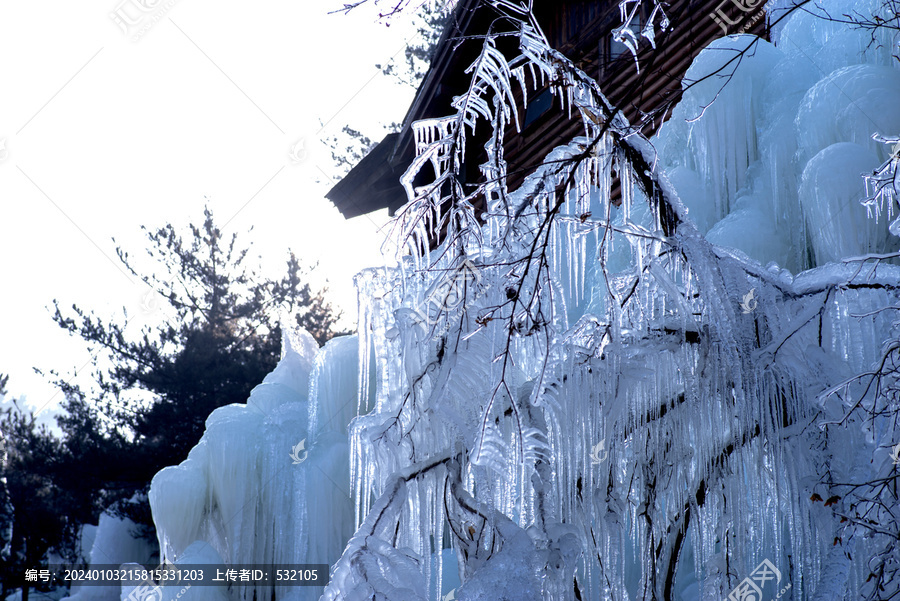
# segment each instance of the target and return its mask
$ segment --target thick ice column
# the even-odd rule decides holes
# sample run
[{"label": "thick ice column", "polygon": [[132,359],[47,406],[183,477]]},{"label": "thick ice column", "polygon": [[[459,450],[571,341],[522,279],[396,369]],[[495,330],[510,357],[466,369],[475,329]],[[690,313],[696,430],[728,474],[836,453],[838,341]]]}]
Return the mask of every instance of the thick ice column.
[{"label": "thick ice column", "polygon": [[[226,564],[278,564],[335,563],[353,530],[353,511],[350,493],[348,423],[357,412],[358,348],[356,336],[337,337],[320,350],[314,339],[304,330],[292,332],[285,328],[283,356],[276,369],[254,388],[246,404],[234,404],[218,408],[207,418],[205,435],[182,464],[160,470],[151,483],[150,501],[164,559],[178,563],[200,547],[216,554]],[[281,587],[275,589],[277,598],[316,598],[322,591],[307,587],[300,589]],[[272,590],[255,591],[259,598],[271,598]]]},{"label": "thick ice column", "polygon": [[809,236],[817,265],[839,261],[843,258],[887,250],[889,236],[886,219],[882,219],[880,223],[870,217],[860,201],[865,195],[865,189],[861,174],[871,170],[881,162],[870,149],[851,142],[843,142],[830,145],[815,155],[807,164],[803,172],[799,196],[802,209],[809,228]]},{"label": "thick ice column", "polygon": [[188,459],[177,466],[166,467],[155,475],[152,481],[149,497],[158,536],[160,549],[160,558],[174,558],[183,550],[200,537],[208,504],[209,490],[207,470],[208,463],[207,444],[204,440],[189,452]]},{"label": "thick ice column", "polygon": [[325,433],[333,431],[346,434],[349,421],[357,415],[358,365],[358,337],[353,335],[334,338],[323,347],[317,356],[310,381],[309,434],[313,440]]}]

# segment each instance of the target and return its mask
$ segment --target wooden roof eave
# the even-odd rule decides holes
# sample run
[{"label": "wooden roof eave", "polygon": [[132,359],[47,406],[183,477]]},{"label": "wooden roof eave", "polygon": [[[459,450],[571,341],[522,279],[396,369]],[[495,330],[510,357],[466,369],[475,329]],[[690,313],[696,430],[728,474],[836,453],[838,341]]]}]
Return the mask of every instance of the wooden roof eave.
[{"label": "wooden roof eave", "polygon": [[451,23],[443,31],[433,59],[402,122],[401,130],[397,133],[388,135],[348,172],[346,176],[326,193],[326,198],[332,201],[346,219],[384,208],[388,207],[390,214],[405,203],[406,195],[399,181],[414,156],[414,144],[411,127],[414,122],[423,118],[451,66],[457,37],[468,30],[479,0],[461,0],[454,9]]},{"label": "wooden roof eave", "polygon": [[453,12],[450,23],[445,27],[439,40],[431,63],[403,120],[396,146],[391,156],[392,162],[411,159],[414,155],[413,138],[411,129],[414,122],[425,118],[431,101],[439,95],[438,88],[444,80],[453,62],[454,52],[459,37],[467,32],[476,12],[475,9],[481,0],[460,0]]}]

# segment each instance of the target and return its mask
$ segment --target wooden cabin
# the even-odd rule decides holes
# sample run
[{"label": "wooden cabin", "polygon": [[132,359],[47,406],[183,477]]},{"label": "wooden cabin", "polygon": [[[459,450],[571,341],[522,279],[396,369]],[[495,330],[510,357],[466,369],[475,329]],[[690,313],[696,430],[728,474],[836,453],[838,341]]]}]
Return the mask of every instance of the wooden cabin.
[{"label": "wooden cabin", "polygon": [[[534,12],[550,43],[574,62],[580,69],[596,78],[606,96],[633,123],[645,120],[644,133],[650,136],[665,119],[681,94],[681,79],[694,58],[712,39],[743,31],[766,37],[767,33],[762,1],[740,3],[736,0],[673,0],[664,7],[671,26],[664,33],[657,30],[655,51],[646,39],[641,38],[638,71],[632,53],[622,44],[613,40],[612,31],[622,23],[618,0],[535,0]],[[398,133],[389,134],[340,181],[326,195],[347,219],[385,208],[392,214],[408,201],[399,181],[415,155],[411,124],[417,120],[450,115],[452,98],[465,92],[470,80],[464,71],[478,57],[483,42],[477,37],[502,24],[495,9],[482,0],[460,0],[437,46],[435,56]],[[551,149],[584,132],[580,116],[553,110],[556,99],[547,87],[529,92],[528,108],[520,113],[519,133],[513,127],[507,132],[504,154],[509,166],[507,186],[512,192]],[[483,144],[476,139],[467,144],[465,167],[469,177],[479,177],[478,165],[484,161]],[[633,22],[646,23],[652,6],[642,6],[643,13]]]}]

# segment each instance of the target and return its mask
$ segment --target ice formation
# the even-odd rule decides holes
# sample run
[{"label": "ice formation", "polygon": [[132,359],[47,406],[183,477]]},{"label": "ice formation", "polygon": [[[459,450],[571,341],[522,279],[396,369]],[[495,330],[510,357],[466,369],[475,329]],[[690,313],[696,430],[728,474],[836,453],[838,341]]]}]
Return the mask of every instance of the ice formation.
[{"label": "ice formation", "polygon": [[[796,11],[778,34],[777,46],[744,34],[717,39],[699,55],[685,76],[685,96],[655,140],[665,170],[673,175],[673,183],[694,179],[679,191],[696,226],[713,243],[737,248],[764,264],[773,261],[794,272],[847,257],[897,249],[897,238],[889,236],[883,218],[876,221],[859,201],[865,194],[864,173],[871,172],[890,156],[891,148],[872,139],[873,134],[900,132],[900,70],[891,65],[890,47],[867,47],[867,33],[849,32],[847,26],[826,22],[817,12]],[[833,1],[822,10],[841,11]]]},{"label": "ice formation", "polygon": [[[747,35],[722,37],[701,54],[688,72],[683,99],[657,137],[643,141],[610,106],[591,80],[546,46],[537,27],[511,2],[494,3],[525,22],[519,34],[521,55],[509,59],[489,40],[470,70],[472,87],[452,103],[457,115],[416,124],[417,159],[402,180],[411,199],[396,221],[395,234],[409,252],[397,270],[373,269],[360,274],[360,406],[372,409],[352,422],[351,461],[358,529],[335,568],[324,599],[435,599],[446,594],[431,571],[454,568],[460,576],[457,599],[722,599],[770,568],[786,599],[846,599],[898,591],[897,520],[888,451],[898,440],[895,363],[896,315],[900,269],[883,255],[899,248],[887,227],[897,208],[890,200],[865,205],[865,175],[894,164],[890,147],[871,138],[900,132],[900,73],[889,56],[896,43],[868,45],[868,34],[799,9],[778,29],[776,46]],[[512,89],[553,80],[564,109],[583,118],[586,135],[560,147],[515,192],[503,188],[503,129],[516,120]],[[457,184],[467,137],[485,122],[494,133],[486,143],[485,183],[473,192]],[[609,202],[613,171],[623,184],[620,208]],[[445,566],[428,560],[449,545],[458,560]],[[474,203],[481,196],[487,203],[480,226]],[[821,2],[833,14],[840,14],[838,2]],[[429,165],[436,179],[421,184]]]},{"label": "ice formation", "polygon": [[[815,11],[797,10],[776,28],[774,45],[747,35],[722,37],[700,54],[688,72],[682,101],[656,137],[645,140],[613,109],[592,80],[547,45],[538,27],[518,5],[499,0],[494,4],[521,22],[519,56],[505,56],[490,37],[471,69],[471,88],[453,102],[454,115],[415,124],[417,159],[401,180],[411,200],[396,218],[394,235],[407,252],[398,269],[372,268],[357,275],[360,304],[358,336],[334,340],[318,353],[304,333],[289,341],[283,361],[244,405],[224,407],[211,414],[203,440],[182,465],[161,471],[153,481],[151,500],[164,556],[177,561],[202,540],[227,563],[328,562],[334,566],[323,600],[418,600],[741,599],[753,584],[782,599],[888,598],[900,592],[900,522],[891,449],[900,442],[898,395],[900,268],[896,264],[896,188],[887,185],[865,203],[866,182],[889,182],[899,160],[892,146],[900,133],[900,71],[889,55],[896,46],[887,29],[870,45],[870,32],[823,20]],[[504,188],[503,135],[521,112],[512,89],[552,81],[564,109],[584,122],[585,134],[555,149],[515,192]],[[473,190],[460,185],[466,137],[485,125],[494,133],[486,143],[485,183]],[[303,465],[291,465],[287,453],[303,438],[312,442]],[[840,15],[842,3],[824,0],[816,5]],[[621,184],[621,203],[611,202],[614,175]],[[431,169],[436,179],[424,185],[417,175]],[[853,3],[861,15],[880,3]],[[276,589],[275,599],[308,593]],[[352,494],[327,483],[350,482]]]},{"label": "ice formation", "polygon": [[[154,547],[135,534],[136,524],[127,518],[120,518],[105,512],[101,514],[97,527],[86,525],[87,535],[82,538],[82,544],[90,549],[87,555],[88,563],[93,566],[133,562],[147,565],[155,562],[155,551]],[[75,585],[63,601],[120,601],[121,588],[117,586],[87,586]]]},{"label": "ice formation", "polygon": [[[331,339],[321,350],[305,329],[294,332],[285,327],[283,356],[276,369],[253,390],[246,404],[233,404],[216,409],[208,418],[203,438],[180,465],[163,469],[152,479],[150,501],[159,539],[162,559],[174,563],[190,563],[193,555],[217,556],[224,565],[333,564],[352,533],[347,425],[356,412],[357,361],[356,336]],[[315,599],[321,594],[321,587],[275,587],[276,598]],[[272,589],[241,588],[241,599],[271,598]],[[190,592],[190,598],[218,598],[204,586]]]}]

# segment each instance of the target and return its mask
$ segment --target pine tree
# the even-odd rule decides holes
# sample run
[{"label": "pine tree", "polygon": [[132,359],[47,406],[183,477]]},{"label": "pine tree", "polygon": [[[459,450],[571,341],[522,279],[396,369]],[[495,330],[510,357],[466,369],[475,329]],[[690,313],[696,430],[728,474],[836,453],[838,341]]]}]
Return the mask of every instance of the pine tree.
[{"label": "pine tree", "polygon": [[56,300],[53,320],[70,334],[80,336],[96,354],[94,364],[95,388],[88,391],[57,376],[57,384],[65,394],[64,414],[58,421],[63,431],[67,456],[78,467],[79,481],[89,480],[94,488],[94,513],[114,504],[113,510],[151,529],[149,509],[143,496],[153,475],[165,466],[180,463],[201,437],[207,416],[219,406],[246,402],[250,392],[278,363],[281,347],[280,313],[293,315],[297,325],[306,328],[321,345],[335,334],[336,314],[324,297],[324,291],[314,291],[307,281],[308,272],[291,252],[282,279],[267,280],[246,265],[249,248],[239,246],[237,234],[225,237],[208,208],[201,226],[190,225],[190,237],[182,237],[171,224],[147,233],[150,244],[147,252],[163,268],[157,273],[141,274],[129,254],[118,247],[117,254],[125,266],[168,303],[175,316],[157,327],[145,326],[137,339],[126,333],[127,318],[103,322],[93,313],[73,305],[72,314],[64,313]]}]

